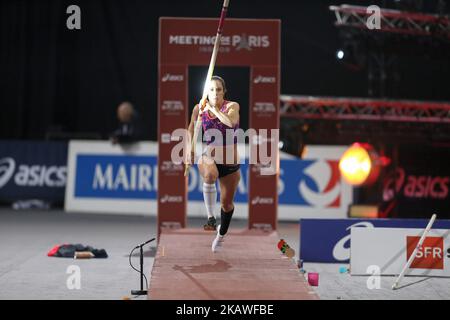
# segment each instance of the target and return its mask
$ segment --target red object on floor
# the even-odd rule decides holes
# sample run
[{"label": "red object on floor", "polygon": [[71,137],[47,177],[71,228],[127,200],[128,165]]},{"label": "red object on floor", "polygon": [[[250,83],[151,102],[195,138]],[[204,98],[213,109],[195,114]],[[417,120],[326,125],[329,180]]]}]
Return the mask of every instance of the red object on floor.
[{"label": "red object on floor", "polygon": [[54,256],[60,247],[62,245],[57,245],[53,247],[47,254],[47,256],[51,257]]},{"label": "red object on floor", "polygon": [[308,283],[312,286],[318,286],[319,284],[319,274],[317,273],[308,273]]}]

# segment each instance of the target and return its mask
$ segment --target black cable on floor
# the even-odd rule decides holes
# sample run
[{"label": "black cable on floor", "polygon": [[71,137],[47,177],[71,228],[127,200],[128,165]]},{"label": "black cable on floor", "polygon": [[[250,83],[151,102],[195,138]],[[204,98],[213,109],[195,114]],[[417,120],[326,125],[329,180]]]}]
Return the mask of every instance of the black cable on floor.
[{"label": "black cable on floor", "polygon": [[[133,266],[131,261],[131,257],[133,253],[136,249],[136,247],[130,252],[129,259],[129,263],[132,269],[139,273],[140,275],[141,273],[141,271],[137,269]],[[148,281],[144,273],[143,276],[145,278],[146,288],[148,292]]]}]

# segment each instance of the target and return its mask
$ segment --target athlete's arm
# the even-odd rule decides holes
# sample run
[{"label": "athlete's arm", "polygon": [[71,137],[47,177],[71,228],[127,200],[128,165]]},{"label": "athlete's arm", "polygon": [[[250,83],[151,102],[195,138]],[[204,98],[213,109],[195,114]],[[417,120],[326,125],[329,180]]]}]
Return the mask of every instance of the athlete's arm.
[{"label": "athlete's arm", "polygon": [[191,119],[190,123],[188,127],[188,131],[192,140],[193,137],[195,124],[195,123],[198,119],[199,113],[199,107],[200,106],[196,105],[193,110],[191,117]]},{"label": "athlete's arm", "polygon": [[[200,106],[196,105],[193,110],[190,123],[188,127],[188,131],[190,138],[189,142],[190,140],[191,142],[193,138],[194,140],[194,130],[196,121],[201,121],[201,119],[198,119],[199,115],[199,107]],[[191,160],[190,158],[191,163],[194,163],[194,150],[191,150]]]},{"label": "athlete's arm", "polygon": [[207,102],[206,109],[208,109],[219,118],[219,120],[227,126],[231,128],[235,126],[239,121],[239,109],[240,107],[238,103],[234,102],[230,102],[227,107],[227,108],[226,112],[223,112],[217,109],[212,107]]}]

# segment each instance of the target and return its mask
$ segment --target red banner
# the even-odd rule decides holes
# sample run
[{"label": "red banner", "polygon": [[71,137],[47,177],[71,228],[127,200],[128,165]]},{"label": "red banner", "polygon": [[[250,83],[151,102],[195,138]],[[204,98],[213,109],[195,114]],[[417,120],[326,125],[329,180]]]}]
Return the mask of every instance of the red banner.
[{"label": "red banner", "polygon": [[[247,66],[279,66],[280,28],[280,20],[226,19],[218,55],[216,65]],[[195,65],[208,65],[211,57],[217,27],[218,19],[168,18],[160,18],[160,64]]]},{"label": "red banner", "polygon": [[179,143],[172,135],[173,131],[179,128],[186,128],[188,111],[187,106],[187,67],[183,65],[161,65],[159,69],[159,104],[158,139],[159,143],[158,162],[158,227],[160,228],[163,223],[168,222],[179,222],[182,228],[186,226],[187,183],[187,181],[184,176],[184,165],[173,163],[171,159],[171,153],[174,146]]},{"label": "red banner", "polygon": [[[268,224],[276,230],[277,213],[278,153],[279,102],[280,27],[282,23],[278,20],[226,19],[216,66],[249,66],[251,70],[250,87],[250,106],[241,106],[250,108],[250,129],[256,130],[257,137],[251,143],[258,148],[262,157],[258,157],[258,163],[250,167],[249,192],[249,228],[257,224]],[[159,131],[158,186],[158,226],[161,227],[165,222],[178,223],[184,228],[186,224],[187,180],[183,175],[183,167],[170,161],[172,149],[178,142],[170,135],[176,129],[187,128],[188,120],[188,65],[208,65],[211,57],[218,23],[218,19],[174,18],[161,18],[159,40]],[[267,165],[276,170],[271,174],[267,174],[267,170],[261,174],[261,161],[264,165],[267,157],[276,159]],[[261,149],[265,142],[266,150]],[[275,149],[271,151],[273,145]]]},{"label": "red banner", "polygon": [[[278,175],[278,135],[276,134],[279,127],[279,91],[280,83],[278,66],[266,67],[268,66],[256,66],[252,68],[251,76],[250,119],[250,128],[256,130],[258,137],[251,142],[252,147],[257,147],[258,153],[258,165],[250,165],[249,186],[249,226],[250,228],[256,224],[270,224],[274,230],[277,225],[277,215],[278,195],[277,191]],[[274,169],[277,174],[270,174],[270,168]],[[261,172],[261,168],[265,168],[269,174]],[[266,161],[272,159],[270,163]],[[275,151],[275,155],[271,153]]]}]

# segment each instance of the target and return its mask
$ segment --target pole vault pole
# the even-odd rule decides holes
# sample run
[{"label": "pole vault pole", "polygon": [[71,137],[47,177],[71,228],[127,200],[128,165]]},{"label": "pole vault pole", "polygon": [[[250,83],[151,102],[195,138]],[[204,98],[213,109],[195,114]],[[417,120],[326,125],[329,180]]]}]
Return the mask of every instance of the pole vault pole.
[{"label": "pole vault pole", "polygon": [[398,285],[403,277],[406,271],[409,267],[416,256],[419,249],[422,245],[424,241],[426,236],[430,230],[436,218],[436,214],[433,214],[428,224],[414,250],[412,254],[405,265],[397,279],[392,286],[393,290],[397,289]]},{"label": "pole vault pole", "polygon": [[[204,108],[206,104],[206,100],[210,83],[215,65],[217,56],[219,49],[222,32],[223,27],[228,8],[229,0],[224,0],[220,18],[216,36],[213,50],[207,74],[205,81],[204,86],[202,97],[202,104],[201,108]],[[200,129],[201,121],[201,116],[199,112],[199,117],[195,123],[194,132],[191,142],[191,152],[194,152],[194,160],[195,158],[195,145],[198,135]],[[185,169],[184,176],[187,176],[189,172],[190,161],[186,161],[185,165]],[[190,151],[187,157],[188,156],[190,160]]]}]

